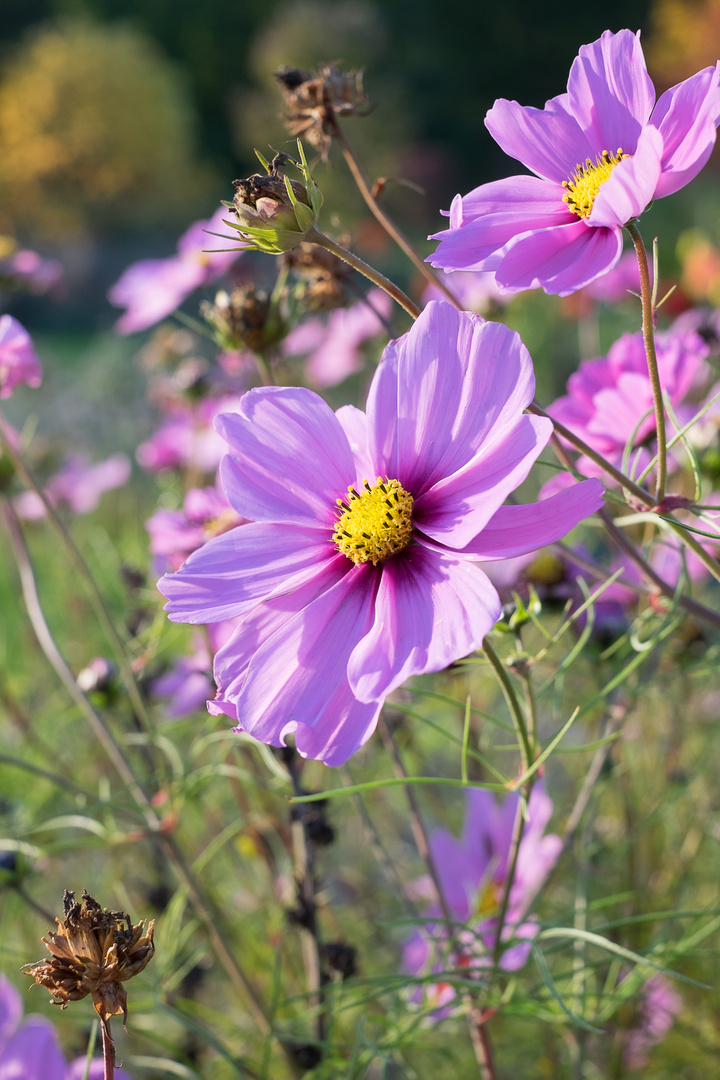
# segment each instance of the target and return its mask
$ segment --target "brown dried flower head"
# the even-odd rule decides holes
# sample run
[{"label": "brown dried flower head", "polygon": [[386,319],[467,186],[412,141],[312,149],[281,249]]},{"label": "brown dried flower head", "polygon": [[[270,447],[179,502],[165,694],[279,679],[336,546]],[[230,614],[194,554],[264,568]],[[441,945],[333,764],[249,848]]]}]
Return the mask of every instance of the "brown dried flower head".
[{"label": "brown dried flower head", "polygon": [[[358,293],[354,283],[352,268],[336,256],[315,244],[303,243],[283,255],[283,265],[303,281],[302,301],[305,308],[312,312],[325,312],[346,306],[358,299]],[[341,246],[347,247],[349,242],[348,238],[337,238]]]},{"label": "brown dried flower head", "polygon": [[281,67],[274,75],[283,89],[284,103],[284,117],[289,132],[293,135],[304,135],[326,160],[336,128],[335,116],[365,115],[370,111],[364,92],[362,70],[343,73],[335,62],[322,66],[314,75],[289,67]]},{"label": "brown dried flower head", "polygon": [[127,1019],[127,994],[122,984],[144,969],[154,953],[153,935],[154,921],[133,924],[125,912],[105,909],[84,890],[81,903],[76,901],[74,892],[66,890],[63,897],[65,919],[56,918],[59,931],[41,939],[51,954],[49,958],[24,966],[25,973],[50,991],[55,1002],[64,1008],[71,1002],[91,994],[95,1009],[105,1024],[112,1016],[121,1014]]},{"label": "brown dried flower head", "polygon": [[250,282],[234,289],[229,293],[223,290],[218,292],[212,304],[205,302],[201,307],[201,311],[206,320],[215,328],[223,348],[230,350],[245,348],[261,354],[281,340],[285,335],[287,328],[274,310],[271,298],[267,293]]}]

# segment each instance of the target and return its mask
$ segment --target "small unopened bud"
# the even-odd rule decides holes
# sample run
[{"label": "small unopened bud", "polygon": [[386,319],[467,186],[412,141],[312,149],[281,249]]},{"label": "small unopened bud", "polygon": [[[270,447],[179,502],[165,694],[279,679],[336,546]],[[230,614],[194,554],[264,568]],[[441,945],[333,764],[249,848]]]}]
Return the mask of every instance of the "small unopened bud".
[{"label": "small unopened bud", "polygon": [[220,347],[228,351],[239,351],[245,348],[261,354],[279,342],[286,334],[287,328],[271,298],[265,291],[256,288],[254,284],[249,283],[235,289],[230,293],[223,290],[217,293],[213,304],[206,303],[202,305],[201,312],[208,323],[215,329]]},{"label": "small unopened bud", "polygon": [[296,136],[303,135],[322,156],[326,160],[336,129],[335,116],[365,115],[369,110],[364,92],[362,71],[342,72],[336,63],[322,65],[314,75],[288,67],[281,67],[274,75],[283,89],[284,118],[289,132]]},{"label": "small unopened bud", "polygon": [[257,250],[272,254],[280,254],[293,248],[306,239],[316,223],[323,198],[312,178],[302,145],[298,140],[301,163],[295,163],[302,173],[302,182],[293,180],[280,174],[280,168],[292,159],[281,153],[270,164],[256,151],[258,157],[266,169],[267,175],[255,174],[246,179],[234,181],[236,193],[232,204],[228,204],[230,211],[235,214],[237,221],[228,220],[227,224],[238,231],[246,249]]},{"label": "small unopened bud", "polygon": [[78,674],[76,681],[79,688],[86,694],[96,692],[107,692],[117,672],[116,666],[110,661],[101,657],[96,657],[84,668]]},{"label": "small unopened bud", "polygon": [[79,1000],[90,994],[97,1013],[105,1024],[112,1016],[121,1014],[127,1019],[127,994],[122,984],[143,970],[154,953],[153,935],[154,921],[134,924],[125,912],[105,909],[84,890],[81,902],[76,902],[74,892],[66,891],[63,898],[65,919],[56,918],[58,933],[50,933],[42,939],[52,956],[36,963],[25,965],[23,970],[40,985],[49,989],[55,1003],[64,1008],[72,1001]]}]

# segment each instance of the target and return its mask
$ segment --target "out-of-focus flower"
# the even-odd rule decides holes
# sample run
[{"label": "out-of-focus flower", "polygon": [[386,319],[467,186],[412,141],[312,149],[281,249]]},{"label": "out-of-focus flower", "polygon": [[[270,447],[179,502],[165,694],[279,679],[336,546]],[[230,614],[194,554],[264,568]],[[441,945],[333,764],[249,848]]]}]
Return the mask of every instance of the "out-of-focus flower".
[{"label": "out-of-focus flower", "polygon": [[708,302],[716,306],[720,303],[720,252],[705,233],[699,230],[687,230],[678,238],[677,253],[682,266],[681,284],[684,291],[691,300],[697,303]]},{"label": "out-of-focus flower", "polygon": [[[548,409],[551,416],[564,424],[616,467],[621,467],[626,445],[635,432],[628,466],[636,472],[649,462],[650,456],[646,446],[655,431],[652,391],[641,333],[624,335],[612,345],[606,357],[583,362],[568,382],[568,394],[556,400]],[[690,419],[683,404],[687,395],[709,371],[705,362],[709,347],[698,335],[690,332],[683,334],[658,334],[656,340],[657,358],[661,384],[679,419]],[[586,476],[601,475],[601,470],[592,460],[583,456],[576,463],[578,470]],[[546,485],[542,493],[557,490],[557,484],[566,483],[566,474],[560,474],[559,479]],[[668,460],[671,468],[674,461],[672,454]]]},{"label": "out-of-focus flower", "polygon": [[240,398],[226,396],[222,398],[204,398],[193,405],[187,404],[175,410],[149,440],[139,445],[136,454],[137,462],[149,472],[156,472],[166,469],[189,468],[206,474],[216,469],[226,449],[225,443],[212,426],[214,417],[221,412],[239,407]]},{"label": "out-of-focus flower", "polygon": [[150,550],[154,557],[154,568],[157,575],[178,570],[187,557],[210,539],[240,524],[242,520],[231,507],[222,491],[215,487],[189,489],[185,497],[182,509],[178,510],[159,508],[145,524],[150,536]]},{"label": "out-of-focus flower", "polygon": [[[464,272],[460,271],[451,275],[446,275],[444,283],[457,298],[464,310],[473,311],[484,314],[494,307],[503,306],[508,302],[508,297],[498,286],[493,272],[472,271]],[[426,305],[431,300],[441,300],[445,298],[443,291],[436,285],[431,284],[423,291],[423,301]]]},{"label": "out-of-focus flower", "polygon": [[234,633],[236,626],[233,620],[207,625],[207,637],[197,632],[193,639],[194,650],[192,654],[177,657],[167,672],[152,682],[150,689],[153,697],[169,699],[165,712],[167,719],[179,719],[198,711],[207,701],[214,691],[212,672],[213,657]]},{"label": "out-of-focus flower", "polygon": [[381,334],[387,335],[386,323],[391,314],[392,300],[383,290],[371,288],[365,299],[349,308],[342,308],[332,312],[326,322],[316,317],[306,319],[286,337],[283,350],[286,355],[310,354],[306,364],[307,375],[316,386],[325,387],[336,385],[364,366],[360,347],[367,341]]},{"label": "out-of-focus flower", "polygon": [[321,152],[323,160],[327,159],[336,125],[335,116],[366,115],[369,110],[363,87],[363,71],[342,72],[335,63],[322,65],[315,75],[288,67],[282,67],[274,74],[283,89],[284,116],[289,133],[294,136],[304,136],[314,148]]},{"label": "out-of-focus flower", "polygon": [[524,163],[536,176],[521,175],[483,185],[463,198],[457,196],[449,213],[450,229],[434,236],[442,242],[428,261],[449,270],[494,270],[499,285],[509,292],[541,287],[548,293],[567,295],[586,286],[616,265],[622,253],[622,227],[642,213],[651,200],[674,193],[695,177],[711,155],[720,114],[720,64],[705,69],[664,93],[657,102],[637,34],[623,30],[616,34],[606,31],[596,42],[582,47],[571,68],[566,93],[548,101],[543,111],[499,98],[486,117],[486,127],[505,152]]},{"label": "out-of-focus flower", "polygon": [[551,421],[523,413],[535,393],[532,361],[518,336],[501,324],[489,323],[442,303],[430,303],[408,334],[387,347],[371,386],[367,415],[347,405],[336,414],[311,390],[275,387],[250,390],[240,401],[238,413],[218,416],[216,426],[230,447],[219,474],[230,505],[249,522],[208,542],[159,584],[172,620],[207,623],[244,616],[235,634],[215,658],[216,699],[210,711],[229,714],[243,731],[278,746],[293,732],[299,752],[335,765],[346,761],[371,735],[384,697],[413,675],[439,670],[477,649],[501,613],[497,593],[475,562],[517,555],[559,538],[602,505],[602,488],[598,481],[585,482],[545,503],[503,506],[506,498],[523,480],[552,433]]},{"label": "out-of-focus flower", "polygon": [[[55,1027],[50,1021],[39,1015],[32,1015],[23,1020],[23,1009],[20,995],[5,976],[0,973],[0,1076],[5,1080],[81,1080],[85,1076],[86,1056],[81,1057],[67,1065],[60,1048]],[[104,1080],[104,1067],[102,1059],[94,1059],[90,1064],[86,1080]],[[132,1080],[124,1069],[115,1068],[114,1077],[118,1080]]]},{"label": "out-of-focus flower", "polygon": [[[637,258],[634,251],[628,251],[623,254],[615,267],[602,276],[596,279],[582,291],[596,301],[610,305],[615,305],[633,299],[637,302],[637,298],[632,296],[632,292],[639,295],[641,287]],[[652,284],[652,266],[649,266],[650,278]]]},{"label": "out-of-focus flower", "polygon": [[661,974],[655,974],[648,979],[643,988],[639,1019],[636,1027],[629,1032],[624,1054],[624,1061],[627,1068],[634,1070],[644,1069],[648,1064],[651,1050],[664,1039],[674,1024],[676,1017],[682,1010],[682,1000],[672,987],[668,979]]},{"label": "out-of-focus flower", "polygon": [[[410,975],[417,976],[463,968],[474,969],[488,966],[496,932],[498,909],[506,884],[513,826],[519,796],[513,795],[498,804],[490,793],[478,788],[466,791],[467,808],[462,838],[458,840],[444,829],[435,830],[430,837],[431,853],[445,902],[452,918],[467,926],[457,931],[432,921],[417,929],[405,943],[403,951],[403,967]],[[552,815],[553,804],[541,786],[535,786],[528,803],[528,822],[521,842],[501,940],[506,943],[500,958],[500,967],[507,971],[517,970],[525,964],[530,947],[522,941],[533,938],[539,929],[535,920],[522,918],[526,902],[555,863],[562,848],[561,838],[543,833]],[[455,1005],[456,989],[445,981],[417,986],[412,995],[412,1001],[433,1009],[433,1019],[442,1019]],[[435,900],[422,914],[431,921],[444,913]],[[415,894],[433,895],[430,879],[422,879],[415,887]]]},{"label": "out-of-focus flower", "polygon": [[11,288],[25,288],[35,294],[43,294],[57,286],[63,277],[63,267],[57,260],[44,258],[34,251],[26,249],[16,249],[15,242],[12,238],[1,236],[0,241],[0,286]]},{"label": "out-of-focus flower", "polygon": [[[50,478],[44,488],[46,496],[53,507],[66,506],[73,514],[87,514],[98,507],[101,495],[105,492],[125,485],[130,477],[131,463],[125,454],[119,452],[103,462],[91,465],[83,455],[78,454],[70,456],[58,473]],[[35,492],[27,491],[17,496],[14,503],[18,515],[26,520],[41,520],[45,515],[45,508],[41,499]]]},{"label": "out-of-focus flower", "polygon": [[17,386],[23,384],[36,388],[40,385],[42,378],[42,369],[30,336],[21,324],[12,316],[5,314],[0,317],[0,399],[9,398]]},{"label": "out-of-focus flower", "polygon": [[287,329],[277,304],[273,304],[273,298],[266,292],[249,283],[235,289],[229,294],[224,289],[217,293],[212,304],[205,302],[201,307],[201,314],[216,332],[218,346],[228,352],[239,352],[245,349],[262,354],[277,345],[285,336]]},{"label": "out-of-focus flower", "polygon": [[52,956],[36,963],[23,966],[25,973],[50,991],[54,1001],[64,1008],[72,1001],[80,1000],[90,993],[95,1008],[103,1023],[115,1015],[127,1016],[127,994],[122,984],[139,973],[146,967],[154,952],[153,936],[154,920],[133,925],[129,916],[125,912],[105,909],[84,890],[81,902],[76,901],[74,893],[66,890],[63,899],[65,917],[56,919],[59,931],[41,939]]},{"label": "out-of-focus flower", "polygon": [[[109,291],[108,298],[113,305],[127,309],[114,326],[119,334],[128,334],[148,328],[175,311],[192,292],[215,280],[228,270],[239,256],[241,250],[215,251],[211,249],[228,246],[222,239],[222,234],[228,232],[224,221],[228,212],[222,207],[208,220],[201,220],[191,225],[178,242],[176,255],[168,258],[143,260],[128,267]],[[227,240],[232,243],[232,237],[227,235]],[[211,235],[220,232],[221,236]]]},{"label": "out-of-focus flower", "polygon": [[278,171],[285,164],[292,161],[287,154],[278,154],[270,165],[256,152],[267,171],[265,175],[255,174],[246,179],[233,181],[237,192],[228,212],[238,220],[229,220],[226,213],[225,224],[238,231],[237,241],[244,243],[242,250],[257,250],[277,255],[290,250],[307,239],[317,220],[324,199],[313,179],[300,141],[297,142],[301,160],[297,166],[302,174],[302,182],[289,179]]}]

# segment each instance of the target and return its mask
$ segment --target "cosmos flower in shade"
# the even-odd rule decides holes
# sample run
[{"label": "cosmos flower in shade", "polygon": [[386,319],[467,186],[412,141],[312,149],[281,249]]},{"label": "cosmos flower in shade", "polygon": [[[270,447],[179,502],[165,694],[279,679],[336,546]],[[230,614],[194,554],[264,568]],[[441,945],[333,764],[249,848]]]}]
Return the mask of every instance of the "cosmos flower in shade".
[{"label": "cosmos flower in shade", "polygon": [[[614,465],[620,469],[628,440],[636,432],[628,465],[636,474],[650,462],[650,453],[645,447],[656,431],[652,391],[641,333],[624,335],[610,347],[607,357],[584,361],[568,381],[568,394],[556,400],[547,410],[550,415],[570,429]],[[697,408],[684,405],[687,395],[707,377],[709,370],[705,360],[710,350],[699,334],[690,332],[681,334],[657,334],[656,351],[661,384],[679,420],[688,421]],[[575,464],[585,476],[600,475],[602,470],[590,459],[583,456]],[[559,485],[573,481],[569,474],[559,474],[540,494],[556,491]],[[671,453],[668,460],[670,469],[678,465]],[[675,430],[668,419],[669,431]]]},{"label": "cosmos flower in shade", "polygon": [[220,207],[209,220],[201,220],[191,225],[178,242],[176,255],[168,258],[143,260],[128,267],[109,291],[108,298],[113,305],[127,309],[114,326],[117,333],[128,334],[146,329],[175,311],[193,291],[210,283],[226,272],[239,256],[240,249],[229,251],[214,251],[210,249],[228,246],[213,233],[227,234],[228,230],[222,220],[227,217],[227,210]]},{"label": "cosmos flower in shade", "polygon": [[643,988],[637,1025],[629,1032],[623,1057],[626,1067],[632,1070],[640,1070],[645,1068],[649,1062],[651,1049],[665,1038],[673,1026],[677,1015],[682,1011],[682,1000],[672,987],[668,979],[661,974],[655,974],[648,979]]},{"label": "cosmos flower in shade", "polygon": [[30,336],[21,324],[12,316],[5,314],[0,317],[0,399],[9,398],[17,386],[23,384],[36,388],[40,385],[42,378],[42,369]]},{"label": "cosmos flower in shade", "polygon": [[[4,975],[0,973],[0,1076],[5,1080],[81,1080],[85,1075],[86,1056],[67,1064],[61,1051],[55,1027],[50,1021],[40,1015],[31,1015],[24,1019],[21,995]],[[102,1058],[91,1061],[87,1080],[103,1080],[104,1068]],[[131,1080],[127,1071],[116,1068],[114,1073],[116,1080]]]},{"label": "cosmos flower in shade", "polygon": [[383,698],[411,676],[438,670],[479,648],[501,612],[498,594],[475,561],[513,556],[555,540],[601,506],[602,488],[598,481],[585,482],[542,504],[502,506],[509,494],[523,481],[551,434],[551,421],[523,414],[534,393],[532,362],[517,333],[433,301],[406,335],[387,346],[369,392],[367,415],[348,405],[335,412],[309,389],[269,387],[248,391],[235,414],[221,414],[214,422],[230,448],[220,467],[221,484],[232,507],[249,522],[208,542],[159,584],[172,620],[201,623],[244,616],[232,639],[216,654],[214,670],[218,693],[210,711],[231,715],[240,729],[265,742],[281,746],[292,732],[299,752],[335,765],[346,761],[373,733]]},{"label": "cosmos flower in shade", "polygon": [[[431,921],[416,930],[403,947],[403,967],[410,975],[421,976],[462,968],[482,968],[490,964],[497,924],[497,910],[503,896],[508,870],[508,860],[518,796],[509,796],[499,805],[488,791],[472,789],[466,791],[466,818],[460,840],[444,829],[435,830],[430,837],[431,853],[446,905],[452,918],[465,925],[450,941],[448,927]],[[528,806],[528,821],[521,843],[502,936],[507,945],[500,958],[500,967],[507,971],[517,970],[525,964],[531,946],[522,942],[535,936],[539,927],[533,918],[522,919],[524,908],[538,886],[556,862],[562,848],[560,836],[543,834],[553,812],[553,803],[539,784],[533,789]],[[416,986],[411,999],[432,1009],[433,1020],[441,1019],[453,1010],[457,990],[446,982],[439,981]],[[422,878],[411,891],[415,897],[433,896],[432,882]],[[432,921],[443,914],[435,899],[422,915]]]},{"label": "cosmos flower in shade", "polygon": [[217,487],[192,488],[187,492],[181,509],[159,508],[145,524],[150,536],[150,550],[154,557],[155,572],[160,574],[177,570],[189,555],[209,539],[241,523],[241,519],[234,511],[221,491]]},{"label": "cosmos flower in shade", "polygon": [[[81,453],[70,456],[60,470],[46,482],[44,491],[52,507],[65,507],[75,514],[85,514],[97,509],[102,493],[125,485],[130,477],[131,463],[125,454],[117,453],[102,462],[91,465]],[[41,520],[45,515],[45,508],[41,499],[35,492],[26,491],[16,497],[13,504],[19,516],[26,520]]]},{"label": "cosmos flower in shade", "polygon": [[319,387],[326,387],[338,384],[363,366],[361,347],[365,342],[381,334],[387,335],[385,323],[391,315],[392,299],[382,290],[373,288],[369,290],[367,298],[349,308],[341,308],[332,312],[326,320],[316,317],[306,319],[288,335],[283,347],[284,353],[289,356],[307,353],[306,371],[310,380]]},{"label": "cosmos flower in shade", "polygon": [[613,268],[622,255],[623,226],[640,214],[652,200],[676,192],[696,176],[711,155],[720,114],[720,64],[705,69],[665,92],[657,102],[637,34],[622,29],[617,35],[607,30],[596,42],[582,47],[570,70],[567,92],[547,102],[543,111],[500,98],[488,112],[485,125],[501,148],[536,174],[515,176],[487,184],[452,202],[449,230],[434,235],[441,243],[428,262],[448,270],[494,270],[498,284],[509,292],[541,287],[550,294],[569,295]]}]

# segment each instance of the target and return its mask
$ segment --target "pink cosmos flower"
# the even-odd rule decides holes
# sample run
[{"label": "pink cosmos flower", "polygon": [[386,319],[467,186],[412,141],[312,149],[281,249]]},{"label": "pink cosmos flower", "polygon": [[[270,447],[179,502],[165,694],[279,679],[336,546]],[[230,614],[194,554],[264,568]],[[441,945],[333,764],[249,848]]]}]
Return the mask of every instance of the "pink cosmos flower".
[{"label": "pink cosmos flower", "polygon": [[[477,969],[488,965],[497,927],[496,915],[506,882],[513,826],[519,796],[513,795],[498,804],[489,792],[477,788],[466,791],[467,809],[462,838],[458,840],[444,829],[435,830],[430,838],[430,847],[445,902],[453,918],[467,925],[449,942],[449,928],[431,922],[416,930],[404,945],[403,968],[414,977],[459,968]],[[535,919],[523,920],[522,913],[528,900],[555,863],[562,848],[560,836],[543,834],[553,812],[553,804],[541,786],[535,786],[528,804],[529,819],[521,844],[502,937],[508,944],[500,959],[500,967],[507,971],[519,970],[525,964],[531,946],[520,943],[535,936],[538,928]],[[452,1011],[456,989],[445,981],[418,986],[412,996],[413,1001],[433,1008],[433,1019],[439,1020]],[[425,918],[434,919],[443,913],[435,900],[424,912]],[[429,879],[422,879],[417,890],[432,895]]]},{"label": "pink cosmos flower", "polygon": [[[84,514],[92,512],[99,504],[100,496],[105,492],[125,485],[130,477],[131,463],[125,454],[119,452],[102,462],[93,465],[89,464],[86,457],[80,454],[70,456],[58,473],[51,477],[45,486],[45,494],[53,507],[64,505],[74,514]],[[41,520],[45,515],[45,507],[36,492],[25,491],[14,500],[15,508],[19,516],[26,520]]]},{"label": "pink cosmos flower", "polygon": [[215,471],[226,449],[225,443],[212,426],[214,418],[219,412],[236,408],[241,398],[226,396],[221,398],[204,398],[192,405],[184,405],[174,411],[162,424],[152,437],[137,448],[136,457],[139,464],[148,472],[158,472],[165,469],[192,468],[204,473]]},{"label": "pink cosmos flower", "polygon": [[29,334],[13,316],[6,314],[0,317],[0,399],[9,398],[18,385],[23,384],[36,388],[40,385],[42,378],[42,369]]},{"label": "pink cosmos flower", "polygon": [[180,719],[199,710],[213,692],[212,667],[213,658],[221,646],[227,642],[235,630],[235,624],[232,620],[208,625],[206,637],[199,633],[195,634],[193,639],[194,653],[177,657],[168,671],[152,682],[150,689],[154,697],[169,699],[165,712],[166,719]]},{"label": "pink cosmos flower", "polygon": [[168,258],[143,260],[128,267],[109,291],[108,298],[113,305],[127,309],[114,326],[119,334],[128,334],[148,328],[176,310],[191,292],[213,281],[227,271],[238,257],[241,249],[230,251],[211,251],[226,245],[217,237],[209,234],[228,231],[222,220],[227,216],[226,208],[219,208],[209,220],[201,220],[191,225],[178,242],[176,255]]},{"label": "pink cosmos flower", "polygon": [[650,977],[643,988],[639,1023],[630,1033],[625,1049],[624,1060],[626,1067],[633,1070],[641,1070],[647,1066],[652,1048],[663,1040],[674,1025],[675,1019],[682,1009],[682,1000],[672,987],[668,979],[661,974],[657,974]]},{"label": "pink cosmos flower", "polygon": [[[569,428],[616,467],[621,467],[626,444],[637,427],[629,465],[637,471],[644,468],[651,458],[646,448],[639,449],[655,432],[652,392],[641,333],[624,335],[612,345],[606,357],[583,362],[568,382],[568,394],[556,400],[548,409],[549,414]],[[679,419],[690,419],[691,412],[682,405],[690,390],[699,384],[709,374],[705,360],[709,347],[696,333],[658,334],[656,340],[658,366],[664,393],[668,396]],[[586,476],[601,475],[601,468],[588,458],[582,456],[575,465]],[[543,488],[543,494],[567,482],[567,474],[559,474],[559,478]],[[669,466],[678,463],[670,456]]]},{"label": "pink cosmos flower", "polygon": [[181,510],[159,508],[145,524],[150,536],[150,548],[155,559],[154,564],[156,573],[161,574],[177,570],[189,555],[209,539],[240,524],[242,519],[233,510],[222,492],[217,487],[191,488],[186,495]]},{"label": "pink cosmos flower", "polygon": [[[610,305],[614,305],[633,299],[632,293],[640,294],[641,287],[639,269],[636,255],[634,251],[627,251],[622,256],[614,268],[592,282],[583,292],[596,301]],[[652,266],[649,266],[650,276],[652,283]]]},{"label": "pink cosmos flower", "polygon": [[363,363],[360,349],[364,342],[383,333],[387,336],[383,320],[389,319],[393,300],[382,290],[374,288],[369,291],[366,299],[348,308],[334,310],[326,320],[316,317],[306,319],[284,339],[283,352],[289,356],[310,353],[306,368],[309,379],[320,388],[336,385],[361,368]]},{"label": "pink cosmos flower", "polygon": [[624,29],[616,34],[606,31],[596,42],[582,47],[570,70],[567,92],[547,102],[543,111],[500,98],[488,112],[485,125],[504,151],[530,169],[535,176],[519,175],[487,184],[452,202],[449,230],[434,235],[441,243],[429,262],[449,270],[493,270],[499,285],[509,292],[541,287],[550,294],[569,295],[614,267],[622,254],[623,226],[641,213],[652,200],[676,192],[696,176],[711,154],[720,117],[720,64],[709,67],[665,92],[655,104],[655,91],[648,75],[638,35]]},{"label": "pink cosmos flower", "polygon": [[[0,1076],[5,1080],[81,1080],[85,1075],[86,1057],[81,1057],[67,1064],[60,1048],[54,1025],[42,1016],[30,1016],[23,1020],[23,1009],[20,994],[4,975],[0,973]],[[102,1059],[96,1059],[91,1062],[87,1080],[103,1080],[104,1068]],[[116,1068],[114,1073],[116,1080],[132,1080],[126,1071]]]},{"label": "pink cosmos flower", "polygon": [[27,249],[22,249],[13,252],[6,257],[0,260],[0,280],[6,281],[14,287],[25,287],[33,293],[38,295],[43,294],[55,288],[63,278],[63,267],[57,260],[44,258],[34,251]]},{"label": "pink cosmos flower", "polygon": [[229,504],[249,522],[212,540],[195,552],[178,572],[159,581],[172,620],[210,622],[244,616],[231,641],[217,654],[214,670],[219,693],[210,711],[230,715],[241,729],[262,741],[281,746],[292,732],[299,752],[335,765],[346,761],[371,735],[384,697],[412,676],[440,669],[477,649],[500,615],[499,596],[475,561],[514,556],[558,538],[601,505],[602,486],[594,479],[541,504],[502,506],[507,496],[523,481],[551,434],[551,421],[523,414],[534,393],[533,363],[518,336],[505,327],[433,301],[406,335],[387,347],[370,389],[367,415],[348,405],[334,413],[322,399],[307,389],[270,387],[251,390],[241,400],[237,413],[219,415],[214,423],[230,447],[219,472]]}]

